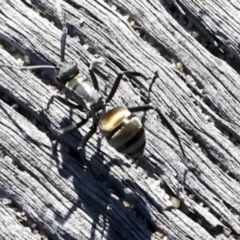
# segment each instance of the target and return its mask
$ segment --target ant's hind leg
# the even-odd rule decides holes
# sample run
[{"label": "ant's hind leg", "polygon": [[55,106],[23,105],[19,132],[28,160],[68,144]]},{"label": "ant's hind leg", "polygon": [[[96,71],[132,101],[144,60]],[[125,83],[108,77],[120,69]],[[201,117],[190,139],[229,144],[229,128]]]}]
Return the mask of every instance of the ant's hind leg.
[{"label": "ant's hind leg", "polygon": [[75,124],[70,124],[69,126],[62,128],[61,129],[61,133],[64,134],[70,131],[72,131],[81,127],[85,124],[86,124],[89,118],[83,119],[82,117],[82,119],[79,123]]},{"label": "ant's hind leg", "polygon": [[96,131],[97,130],[97,126],[92,125],[91,130],[86,134],[88,135],[84,136],[78,148],[78,150],[82,159],[84,164],[86,167],[90,172],[96,182],[98,182],[96,177],[95,174],[95,173],[92,168],[89,161],[86,158],[86,154],[85,149],[86,145],[89,140],[93,135]]},{"label": "ant's hind leg", "polygon": [[127,109],[132,113],[135,112],[145,112],[151,109],[155,110],[163,121],[168,128],[172,134],[177,140],[179,144],[181,150],[184,158],[187,159],[186,156],[185,152],[182,145],[180,138],[173,126],[171,125],[170,121],[166,115],[161,112],[159,108],[154,107],[150,105],[143,105],[145,106],[131,107]]},{"label": "ant's hind leg", "polygon": [[[84,136],[78,148],[79,152],[80,151],[84,150],[87,143],[89,140],[93,135],[96,131],[97,129],[97,125],[94,124],[91,128],[91,130],[86,134],[88,135]],[[86,151],[82,151],[84,152]]]},{"label": "ant's hind leg", "polygon": [[155,81],[159,76],[157,71],[156,71],[151,79],[151,83],[150,83],[148,91],[148,95],[147,100],[149,104],[151,101],[151,96],[150,96],[152,89],[153,85],[155,82]]},{"label": "ant's hind leg", "polygon": [[[93,124],[90,131],[87,134],[82,140],[78,148],[79,153],[82,159],[84,164],[89,171],[92,176],[94,179],[97,185],[104,193],[104,195],[106,198],[107,204],[109,199],[108,197],[109,193],[106,190],[99,182],[94,171],[91,166],[90,162],[87,160],[86,156],[85,147],[90,138],[91,138],[96,131],[97,129],[97,125]],[[108,206],[109,208],[109,205]]]}]

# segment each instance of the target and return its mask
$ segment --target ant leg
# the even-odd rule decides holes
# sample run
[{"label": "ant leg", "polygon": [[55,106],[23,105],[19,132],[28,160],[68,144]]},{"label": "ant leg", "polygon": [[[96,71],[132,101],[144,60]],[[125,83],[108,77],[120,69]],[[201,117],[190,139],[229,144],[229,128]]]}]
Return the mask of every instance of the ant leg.
[{"label": "ant leg", "polygon": [[96,131],[97,130],[97,126],[95,126],[95,123],[91,128],[91,129],[87,134],[82,140],[78,148],[78,152],[79,151],[81,156],[84,163],[84,164],[90,172],[91,174],[94,178],[96,182],[98,182],[94,172],[91,166],[89,160],[88,162],[86,158],[85,147],[86,145],[89,140],[93,135]]},{"label": "ant leg", "polygon": [[117,89],[123,76],[124,75],[130,78],[133,77],[135,77],[140,76],[145,78],[141,73],[129,71],[127,71],[119,73],[117,77],[109,94],[106,100],[106,103],[108,103],[113,97],[116,92]]},{"label": "ant leg", "polygon": [[185,159],[186,157],[185,152],[181,143],[180,138],[176,131],[170,123],[168,117],[161,113],[161,111],[157,108],[154,107],[150,105],[146,105],[142,106],[136,107],[131,107],[127,109],[131,112],[135,112],[144,111],[144,112],[149,110],[152,109],[156,111],[160,117],[164,122],[166,124],[170,131],[173,135],[178,141],[180,148]]},{"label": "ant leg", "polygon": [[149,86],[148,93],[147,101],[150,103],[151,101],[150,92],[151,94],[153,83],[154,85],[155,81],[159,76],[157,71],[155,72],[154,73],[154,74],[151,80],[151,82]]},{"label": "ant leg", "polygon": [[90,131],[87,134],[82,140],[78,148],[79,152],[80,152],[80,156],[82,157],[84,164],[87,168],[97,184],[99,188],[101,188],[105,195],[107,199],[106,199],[108,203],[108,193],[98,181],[95,173],[92,168],[90,163],[86,158],[86,156],[85,147],[90,138],[91,138],[96,131],[97,129],[97,124],[93,124]]},{"label": "ant leg", "polygon": [[[53,102],[54,98],[58,99],[60,102],[66,105],[72,109],[77,109],[82,110],[82,107],[78,105],[74,104],[70,102],[66,99],[61,97],[61,96],[56,95],[52,95],[50,99],[45,110],[46,111],[48,111],[50,106]],[[76,124],[70,124],[69,126],[62,128],[61,129],[61,133],[63,134],[69,131],[71,131],[79,128],[83,125],[88,121],[89,117],[85,118],[87,119],[82,118],[82,121]]]},{"label": "ant leg", "polygon": [[[83,119],[82,117],[82,121],[81,121],[75,125],[70,125],[64,128],[61,128],[60,130],[62,134],[64,134],[75,129],[79,128],[85,124],[88,120],[90,118]],[[57,149],[59,142],[60,144],[60,139],[58,138],[54,144],[53,142],[53,156],[57,156]]]},{"label": "ant leg", "polygon": [[58,100],[63,104],[73,109],[81,109],[79,110],[83,109],[79,107],[81,106],[72,103],[70,102],[66,99],[60,96],[56,95],[52,95],[48,102],[47,106],[45,110],[46,111],[48,111],[51,104],[52,104],[54,99],[57,99]]},{"label": "ant leg", "polygon": [[94,72],[95,65],[102,64],[104,63],[104,59],[102,58],[98,58],[100,59],[96,59],[92,61],[89,67],[89,71],[91,78],[93,82],[94,88],[98,91],[99,91],[99,87],[98,82],[96,76]]},{"label": "ant leg", "polygon": [[66,127],[62,128],[61,129],[61,133],[64,134],[70,131],[77,129],[81,127],[85,124],[86,124],[89,118],[87,117],[86,119],[82,118],[82,122],[81,120],[80,122],[76,124],[72,124]]},{"label": "ant leg", "polygon": [[97,79],[95,74],[93,70],[89,68],[89,72],[92,80],[93,81],[93,85],[96,90],[99,91],[99,87]]},{"label": "ant leg", "polygon": [[66,39],[67,37],[68,32],[66,20],[66,16],[60,5],[61,5],[61,1],[59,0],[57,2],[57,10],[60,21],[62,25],[62,30],[61,43],[60,48],[61,46],[61,62],[64,62],[65,54]]},{"label": "ant leg", "polygon": [[93,135],[96,131],[97,130],[97,126],[95,126],[95,123],[91,128],[91,129],[87,134],[82,140],[78,148],[79,151],[85,152],[86,151],[82,151],[84,150],[86,145],[89,140]]}]

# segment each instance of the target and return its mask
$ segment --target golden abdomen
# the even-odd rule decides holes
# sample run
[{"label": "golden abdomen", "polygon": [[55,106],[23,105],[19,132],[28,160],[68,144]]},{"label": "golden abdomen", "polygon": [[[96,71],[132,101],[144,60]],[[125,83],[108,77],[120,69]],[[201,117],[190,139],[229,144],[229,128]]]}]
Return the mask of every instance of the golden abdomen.
[{"label": "golden abdomen", "polygon": [[118,107],[112,109],[106,113],[101,116],[99,123],[99,128],[101,132],[106,138],[109,144],[122,154],[135,158],[143,154],[144,149],[146,142],[145,137],[145,133],[141,121],[126,108],[124,107]]}]

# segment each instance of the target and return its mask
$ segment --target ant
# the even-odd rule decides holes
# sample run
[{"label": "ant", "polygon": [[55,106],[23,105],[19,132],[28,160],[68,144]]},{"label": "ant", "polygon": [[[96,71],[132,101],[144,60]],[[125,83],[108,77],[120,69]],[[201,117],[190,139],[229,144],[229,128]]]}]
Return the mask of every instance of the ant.
[{"label": "ant", "polygon": [[[86,113],[86,118],[81,117],[81,121],[73,126],[71,125],[62,129],[62,133],[65,133],[81,127],[89,121],[89,119],[92,119],[92,125],[90,130],[83,138],[78,148],[85,164],[92,173],[92,171],[85,155],[85,147],[90,139],[97,130],[98,128],[109,144],[111,146],[124,155],[130,158],[135,159],[143,155],[146,143],[145,132],[144,128],[140,119],[133,114],[136,112],[145,112],[152,109],[156,111],[160,117],[164,121],[171,132],[177,139],[184,158],[186,157],[179,136],[167,119],[158,108],[151,105],[146,105],[134,107],[115,107],[107,111],[107,105],[114,96],[124,75],[129,78],[138,77],[144,77],[141,73],[132,71],[124,71],[118,74],[108,95],[105,99],[100,95],[98,81],[94,72],[94,69],[96,62],[90,63],[89,72],[92,81],[88,80],[87,76],[81,74],[77,65],[75,62],[65,63],[65,50],[67,34],[68,33],[65,15],[59,5],[58,14],[62,25],[61,48],[61,62],[58,63],[56,67],[47,65],[37,66],[17,67],[5,65],[0,65],[2,67],[6,67],[15,68],[23,70],[47,68],[52,68],[56,70],[57,74],[54,80],[57,85],[62,88],[67,98],[64,98],[59,95],[52,95],[45,110],[48,111],[55,98],[72,109],[78,109]],[[153,82],[158,76],[156,71],[151,81]],[[68,99],[75,100],[71,103]]]}]

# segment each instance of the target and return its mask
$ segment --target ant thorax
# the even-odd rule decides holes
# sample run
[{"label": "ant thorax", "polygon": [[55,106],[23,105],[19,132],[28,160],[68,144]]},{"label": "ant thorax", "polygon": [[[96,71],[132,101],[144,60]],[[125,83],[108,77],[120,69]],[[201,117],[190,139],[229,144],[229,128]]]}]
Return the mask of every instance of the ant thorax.
[{"label": "ant thorax", "polygon": [[80,100],[82,105],[84,101],[85,108],[89,110],[93,108],[98,108],[99,103],[100,105],[101,100],[101,96],[99,92],[95,89],[91,81],[88,80],[87,76],[80,73],[79,73],[66,83],[66,88],[67,88],[75,93],[71,96],[78,104]]}]

